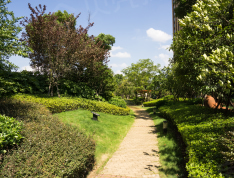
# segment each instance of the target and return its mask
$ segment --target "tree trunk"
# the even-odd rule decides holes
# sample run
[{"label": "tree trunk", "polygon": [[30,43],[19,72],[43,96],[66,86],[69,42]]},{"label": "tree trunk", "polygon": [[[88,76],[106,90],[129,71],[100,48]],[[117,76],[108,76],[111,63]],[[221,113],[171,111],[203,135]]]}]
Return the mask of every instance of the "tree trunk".
[{"label": "tree trunk", "polygon": [[215,109],[217,110],[222,101],[222,96],[218,101],[218,103]]},{"label": "tree trunk", "polygon": [[54,87],[52,83],[52,85],[51,89],[52,87],[51,91],[51,95],[53,98],[53,89]]},{"label": "tree trunk", "polygon": [[51,81],[49,85],[48,96],[50,96],[51,85]]},{"label": "tree trunk", "polygon": [[60,98],[60,94],[58,84],[58,82],[56,82],[57,92],[58,97]]}]

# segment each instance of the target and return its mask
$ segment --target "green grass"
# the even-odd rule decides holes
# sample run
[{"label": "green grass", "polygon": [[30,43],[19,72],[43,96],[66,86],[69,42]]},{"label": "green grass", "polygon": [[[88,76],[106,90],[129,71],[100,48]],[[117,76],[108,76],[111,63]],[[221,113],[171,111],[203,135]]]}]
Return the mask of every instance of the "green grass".
[{"label": "green grass", "polygon": [[[90,111],[84,110],[79,109],[79,110],[63,112],[55,115],[59,117],[62,122],[70,124],[82,130],[84,130],[87,135],[92,135],[96,143],[96,148],[95,157],[99,166],[103,166],[118,148],[123,139],[126,135],[133,123],[135,117],[133,111],[130,112],[130,115],[122,116],[107,114],[101,112],[97,112],[100,116],[98,117],[98,121],[92,120],[93,115]],[[105,158],[105,160],[102,159]]]},{"label": "green grass", "polygon": [[168,131],[166,135],[163,131],[163,121],[165,121],[165,119],[161,117],[161,116],[158,110],[156,110],[156,114],[153,113],[153,107],[144,107],[138,106],[138,107],[146,110],[150,115],[153,120],[155,125],[157,129],[157,135],[159,151],[160,160],[161,166],[159,169],[159,173],[161,178],[164,178],[187,177],[187,173],[185,167],[185,162],[184,157],[186,156],[185,153],[185,146],[180,135],[177,130],[176,126],[172,125],[172,123],[168,122]]}]

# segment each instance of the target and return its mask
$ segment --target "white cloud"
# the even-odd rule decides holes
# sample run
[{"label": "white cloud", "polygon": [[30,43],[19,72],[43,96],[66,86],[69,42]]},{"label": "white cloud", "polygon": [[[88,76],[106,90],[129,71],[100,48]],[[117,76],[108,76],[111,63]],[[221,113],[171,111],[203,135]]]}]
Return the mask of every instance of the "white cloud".
[{"label": "white cloud", "polygon": [[117,71],[116,72],[115,74],[124,74],[119,70]]},{"label": "white cloud", "polygon": [[155,58],[160,58],[162,61],[163,59],[163,61],[165,64],[165,66],[168,66],[169,62],[169,60],[170,56],[166,54],[161,53],[161,55],[160,53],[157,57],[156,55]]},{"label": "white cloud", "polygon": [[163,42],[165,42],[172,39],[172,36],[160,30],[156,30],[152,28],[148,29],[146,32],[148,37],[152,38],[154,41]]},{"label": "white cloud", "polygon": [[32,66],[24,66],[19,69],[23,71],[24,70],[30,71],[34,71],[35,70],[30,67]]},{"label": "white cloud", "polygon": [[129,53],[125,52],[119,52],[115,54],[114,55],[111,51],[110,53],[110,56],[113,57],[126,58],[130,58],[131,56]]},{"label": "white cloud", "polygon": [[116,64],[110,64],[111,67],[118,67],[118,65]]},{"label": "white cloud", "polygon": [[125,68],[129,66],[125,63],[124,63],[119,66],[123,68]]},{"label": "white cloud", "polygon": [[122,47],[118,46],[114,47],[116,46],[112,46],[111,49],[111,51],[115,51],[117,50],[124,49]]},{"label": "white cloud", "polygon": [[170,47],[170,45],[160,45],[160,48],[157,49],[162,49],[166,50],[170,51],[168,49],[166,49]]},{"label": "white cloud", "polygon": [[110,66],[115,68],[118,67],[125,68],[129,66],[125,63],[123,63],[119,65],[117,64],[110,64]]}]

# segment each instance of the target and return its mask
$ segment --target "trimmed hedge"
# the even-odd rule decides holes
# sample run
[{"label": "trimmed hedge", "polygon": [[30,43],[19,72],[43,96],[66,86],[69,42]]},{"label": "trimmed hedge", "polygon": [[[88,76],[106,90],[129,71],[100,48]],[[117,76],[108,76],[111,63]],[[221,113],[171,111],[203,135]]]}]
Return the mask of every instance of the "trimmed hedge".
[{"label": "trimmed hedge", "polygon": [[14,146],[16,144],[20,143],[20,142],[23,137],[20,133],[20,131],[22,131],[23,124],[20,122],[11,117],[3,116],[5,115],[0,115],[0,153],[4,153],[8,152],[5,150],[7,149]]},{"label": "trimmed hedge", "polygon": [[156,106],[157,108],[164,105],[168,103],[168,101],[172,101],[173,99],[173,95],[170,95],[166,96],[162,98],[147,102],[145,102],[143,103],[144,107],[151,107]]},{"label": "trimmed hedge", "polygon": [[23,101],[28,101],[35,102],[41,104],[45,106],[53,113],[58,113],[71,110],[76,110],[80,108],[87,110],[112,114],[115,115],[129,115],[130,111],[131,110],[127,107],[128,108],[123,108],[110,104],[106,102],[103,102],[92,100],[81,98],[73,97],[67,98],[69,97],[60,97],[62,98],[54,97],[50,98],[48,97],[46,98],[38,97],[30,95],[22,94],[17,94],[19,95],[15,95],[11,98],[19,99]]},{"label": "trimmed hedge", "polygon": [[224,175],[225,171],[223,170],[222,165],[226,160],[224,158],[222,154],[223,146],[220,142],[220,137],[230,130],[233,130],[234,126],[234,118],[225,116],[221,111],[217,111],[217,113],[212,109],[207,108],[200,106],[193,105],[189,105],[185,102],[176,102],[172,105],[169,105],[160,107],[159,110],[162,113],[164,117],[170,120],[178,127],[178,131],[180,132],[187,147],[187,151],[189,162],[185,165],[189,173],[189,177],[225,177]]},{"label": "trimmed hedge", "polygon": [[[1,100],[0,105],[1,110],[0,111],[10,115],[18,115],[17,119],[23,121],[24,125],[24,129],[20,132],[24,138],[20,144],[15,148],[9,151],[5,154],[0,154],[0,177],[42,177],[40,178],[49,177],[53,178],[62,177],[86,177],[89,171],[91,171],[95,162],[95,144],[92,138],[85,136],[87,135],[74,127],[63,123],[49,112],[44,106],[30,102],[13,100],[6,99],[5,101]],[[12,112],[6,108],[12,108]]]},{"label": "trimmed hedge", "polygon": [[114,97],[113,97],[107,102],[109,103],[116,106],[124,108],[128,107],[127,106],[125,100],[120,98]]},{"label": "trimmed hedge", "polygon": [[[154,100],[149,102],[145,102],[143,103],[144,107],[152,107],[156,106],[158,108],[162,106],[167,105],[173,104],[174,100],[174,99],[173,95],[169,95],[164,97],[163,97],[159,99]],[[193,104],[202,104],[202,100],[201,98],[191,99],[187,99],[179,98],[179,101],[183,101],[188,104],[190,105]]]}]

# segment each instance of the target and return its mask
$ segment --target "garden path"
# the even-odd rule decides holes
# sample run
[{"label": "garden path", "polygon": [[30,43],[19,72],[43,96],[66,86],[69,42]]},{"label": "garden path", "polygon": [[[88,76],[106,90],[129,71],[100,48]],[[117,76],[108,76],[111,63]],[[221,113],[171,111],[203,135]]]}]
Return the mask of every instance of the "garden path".
[{"label": "garden path", "polygon": [[112,178],[116,177],[121,178],[151,178],[151,177],[155,178],[159,178],[158,169],[160,167],[157,142],[156,128],[153,121],[145,110],[130,105],[130,107],[136,115],[135,121],[133,125],[124,139],[120,145],[118,149],[109,160],[101,173],[101,174],[94,176],[94,178]]}]

